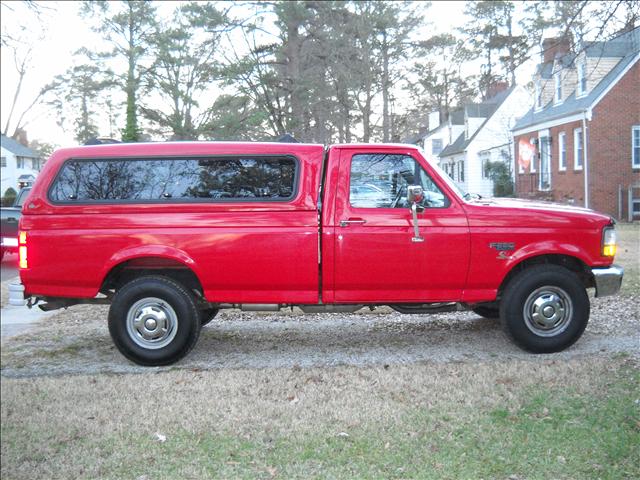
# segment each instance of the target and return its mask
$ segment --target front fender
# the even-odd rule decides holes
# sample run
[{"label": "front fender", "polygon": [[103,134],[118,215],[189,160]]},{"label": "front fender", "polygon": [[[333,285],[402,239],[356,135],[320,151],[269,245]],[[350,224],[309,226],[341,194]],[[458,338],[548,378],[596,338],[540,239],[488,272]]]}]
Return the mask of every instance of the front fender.
[{"label": "front fender", "polygon": [[563,255],[573,257],[588,265],[592,265],[596,260],[591,257],[586,250],[578,245],[562,241],[552,240],[546,240],[530,243],[515,251],[509,256],[506,265],[507,272],[511,271],[515,266],[530,258],[547,255]]}]

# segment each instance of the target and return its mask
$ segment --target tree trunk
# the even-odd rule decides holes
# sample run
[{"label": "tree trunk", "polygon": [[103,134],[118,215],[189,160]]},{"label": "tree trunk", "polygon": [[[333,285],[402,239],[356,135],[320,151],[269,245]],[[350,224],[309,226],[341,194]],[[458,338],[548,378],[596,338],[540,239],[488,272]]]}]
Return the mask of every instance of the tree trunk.
[{"label": "tree trunk", "polygon": [[383,128],[383,142],[387,143],[390,139],[390,128],[389,105],[389,63],[387,38],[386,33],[383,33],[382,52],[383,65],[382,86],[383,108],[383,120],[382,124]]},{"label": "tree trunk", "polygon": [[5,127],[3,131],[3,135],[7,136],[10,123],[21,89],[24,77],[26,72],[24,62],[23,63],[19,72],[19,80],[16,88],[7,120]]},{"label": "tree trunk", "polygon": [[136,107],[136,92],[137,82],[135,77],[136,57],[135,49],[133,7],[129,3],[129,36],[128,40],[129,46],[128,53],[128,68],[126,86],[127,99],[126,110],[126,123],[122,138],[125,141],[131,141],[135,142],[139,140],[139,131],[137,122]]},{"label": "tree trunk", "polygon": [[286,58],[286,83],[288,88],[290,100],[290,109],[289,128],[294,137],[301,138],[304,130],[303,103],[301,98],[300,73],[300,60],[301,40],[299,31],[300,23],[298,19],[289,17],[286,21],[286,29],[287,35],[284,50]]}]

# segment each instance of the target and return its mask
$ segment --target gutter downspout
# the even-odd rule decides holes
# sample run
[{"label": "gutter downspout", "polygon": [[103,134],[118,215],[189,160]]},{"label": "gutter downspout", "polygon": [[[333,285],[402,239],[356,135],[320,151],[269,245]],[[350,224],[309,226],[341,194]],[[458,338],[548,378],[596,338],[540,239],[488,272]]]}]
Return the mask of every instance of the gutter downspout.
[{"label": "gutter downspout", "polygon": [[588,161],[587,122],[587,114],[588,110],[586,108],[583,112],[582,126],[583,144],[583,158],[584,180],[584,204],[585,208],[589,208],[589,174]]}]

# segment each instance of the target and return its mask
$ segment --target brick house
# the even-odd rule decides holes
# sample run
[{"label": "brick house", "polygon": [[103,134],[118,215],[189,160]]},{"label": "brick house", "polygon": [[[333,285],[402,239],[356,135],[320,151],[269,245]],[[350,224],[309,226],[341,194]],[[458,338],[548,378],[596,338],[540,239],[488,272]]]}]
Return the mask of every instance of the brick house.
[{"label": "brick house", "polygon": [[592,42],[585,44],[578,54],[570,53],[568,43],[547,38],[543,44],[543,59],[534,77],[535,93],[534,107],[517,122],[513,128],[515,150],[516,195],[527,198],[540,198],[589,207],[621,219],[640,218],[640,27],[605,42]]}]

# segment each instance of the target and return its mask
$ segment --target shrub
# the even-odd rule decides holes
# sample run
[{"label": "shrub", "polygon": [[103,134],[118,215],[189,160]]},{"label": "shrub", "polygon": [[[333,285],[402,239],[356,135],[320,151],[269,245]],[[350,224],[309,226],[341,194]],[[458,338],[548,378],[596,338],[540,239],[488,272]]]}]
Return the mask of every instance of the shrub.
[{"label": "shrub", "polygon": [[485,175],[489,177],[493,182],[493,194],[497,197],[509,197],[514,195],[514,184],[511,176],[511,172],[508,164],[500,161],[496,161],[494,162],[488,162],[486,165]]},{"label": "shrub", "polygon": [[1,204],[3,205],[1,206],[12,206],[17,196],[17,194],[16,190],[11,187],[9,187],[4,193]]}]

